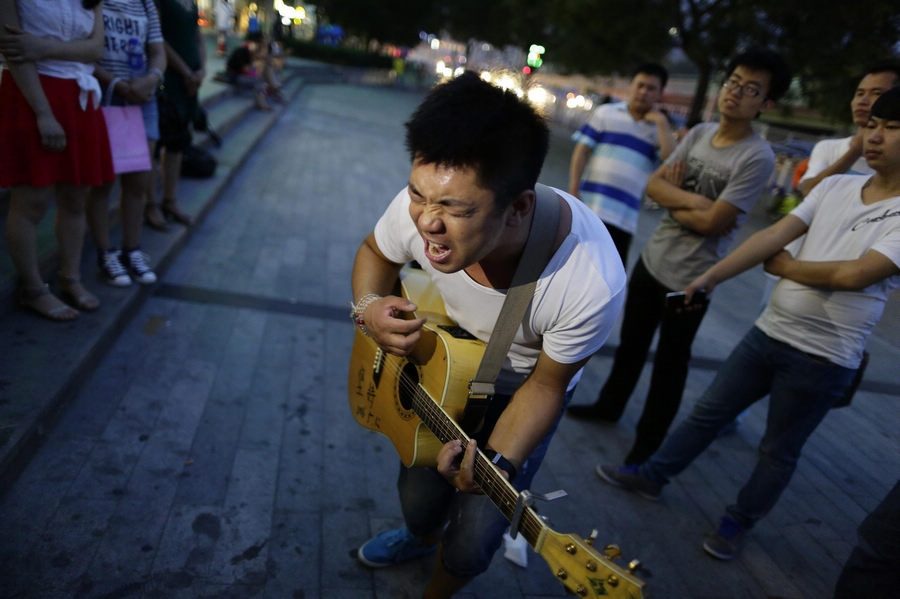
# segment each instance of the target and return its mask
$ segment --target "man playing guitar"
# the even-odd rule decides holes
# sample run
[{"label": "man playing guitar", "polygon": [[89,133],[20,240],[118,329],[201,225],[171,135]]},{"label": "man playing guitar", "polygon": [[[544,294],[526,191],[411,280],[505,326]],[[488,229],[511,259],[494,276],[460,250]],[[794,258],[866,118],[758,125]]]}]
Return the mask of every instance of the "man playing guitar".
[{"label": "man playing guitar", "polygon": [[[548,129],[542,117],[525,101],[468,73],[435,88],[407,122],[407,146],[413,162],[408,186],[396,196],[356,254],[352,277],[354,321],[387,353],[408,357],[421,337],[425,318],[409,318],[418,306],[394,294],[403,264],[415,260],[421,265],[439,291],[449,317],[477,338],[487,342],[529,236],[536,201],[535,186],[548,146]],[[518,489],[527,489],[543,458],[551,437],[586,362],[604,343],[622,307],[626,277],[615,247],[602,222],[576,198],[554,189],[559,206],[559,223],[549,263],[545,266],[496,384],[496,391],[482,425],[465,448],[459,440],[446,443],[438,454],[437,467],[401,466],[398,487],[406,527],[378,534],[359,549],[358,558],[369,567],[385,567],[437,551],[434,568],[425,592],[426,598],[448,597],[488,567],[509,523],[480,491],[473,475],[476,448],[486,453]]]}]

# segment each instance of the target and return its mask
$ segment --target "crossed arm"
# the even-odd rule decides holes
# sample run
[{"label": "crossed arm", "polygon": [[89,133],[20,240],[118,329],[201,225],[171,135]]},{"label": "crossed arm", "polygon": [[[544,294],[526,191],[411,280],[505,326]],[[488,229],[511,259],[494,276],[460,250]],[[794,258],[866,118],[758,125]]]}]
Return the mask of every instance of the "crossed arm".
[{"label": "crossed arm", "polygon": [[702,195],[681,189],[685,167],[683,162],[677,161],[672,164],[664,164],[655,171],[648,181],[647,193],[658,204],[669,210],[673,218],[686,227],[703,235],[722,235],[735,227],[740,210],[732,204],[723,200],[712,200]]},{"label": "crossed arm", "polygon": [[774,275],[783,277],[808,286],[832,290],[859,290],[900,272],[900,268],[886,256],[875,250],[870,250],[857,259],[841,261],[806,261],[796,260],[783,247],[807,231],[808,227],[799,217],[787,215],[776,223],[754,234],[736,249],[689,284],[685,290],[687,302],[696,290],[704,289],[709,293],[718,284],[741,273],[764,261],[766,271]]},{"label": "crossed arm", "polygon": [[26,101],[34,113],[43,146],[47,151],[63,151],[67,142],[65,132],[55,117],[42,87],[36,66],[36,60],[47,58],[61,58],[89,63],[99,60],[103,51],[103,34],[102,3],[94,8],[94,27],[89,37],[81,40],[63,41],[39,37],[23,32],[15,1],[5,0],[0,3],[0,52],[4,55],[11,74]]}]

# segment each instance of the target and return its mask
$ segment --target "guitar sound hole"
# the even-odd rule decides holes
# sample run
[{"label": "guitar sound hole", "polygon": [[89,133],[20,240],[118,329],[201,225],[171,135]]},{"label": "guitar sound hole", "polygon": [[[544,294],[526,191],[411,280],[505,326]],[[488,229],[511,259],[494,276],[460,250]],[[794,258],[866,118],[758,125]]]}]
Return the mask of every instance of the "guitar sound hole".
[{"label": "guitar sound hole", "polygon": [[419,375],[417,367],[410,362],[406,362],[401,372],[397,395],[403,409],[412,411],[414,395],[419,382]]}]

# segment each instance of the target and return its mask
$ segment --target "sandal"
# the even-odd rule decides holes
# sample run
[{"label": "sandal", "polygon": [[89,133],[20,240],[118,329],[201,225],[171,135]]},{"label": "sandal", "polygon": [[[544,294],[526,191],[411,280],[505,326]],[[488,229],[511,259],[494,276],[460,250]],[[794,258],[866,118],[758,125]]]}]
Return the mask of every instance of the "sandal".
[{"label": "sandal", "polygon": [[193,224],[193,218],[189,215],[179,210],[176,205],[174,200],[164,199],[161,208],[163,214],[168,220],[173,220],[186,226],[189,226]]},{"label": "sandal", "polygon": [[96,310],[100,305],[99,299],[93,294],[82,286],[79,278],[75,277],[69,277],[59,273],[58,276],[58,283],[60,294],[67,303],[80,310],[89,311]]},{"label": "sandal", "polygon": [[18,301],[19,305],[47,319],[58,322],[72,321],[79,316],[79,312],[52,295],[46,283],[37,288],[30,288],[20,287],[18,291]]},{"label": "sandal", "polygon": [[161,211],[159,204],[148,204],[145,206],[144,217],[145,223],[152,228],[159,231],[165,232],[170,231],[165,217]]}]

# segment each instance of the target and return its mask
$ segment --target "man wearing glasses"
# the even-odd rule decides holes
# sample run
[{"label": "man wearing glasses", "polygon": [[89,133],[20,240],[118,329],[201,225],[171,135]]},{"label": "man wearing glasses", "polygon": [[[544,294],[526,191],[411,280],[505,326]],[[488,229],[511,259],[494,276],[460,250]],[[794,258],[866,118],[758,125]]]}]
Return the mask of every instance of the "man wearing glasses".
[{"label": "man wearing glasses", "polygon": [[667,211],[643,251],[630,277],[619,346],[608,378],[594,405],[569,407],[569,415],[613,422],[619,419],[640,376],[655,330],[661,328],[650,387],[633,446],[625,459],[625,464],[641,464],[658,448],[678,410],[687,376],[691,345],[706,308],[704,304],[666,309],[666,294],[682,289],[724,256],[746,214],[757,201],[774,168],[774,155],[768,144],[752,130],[751,123],[759,113],[771,109],[790,84],[789,68],[777,53],[758,48],[736,56],[728,66],[726,79],[718,95],[719,123],[701,123],[692,128],[661,167],[650,178],[646,193]]}]

